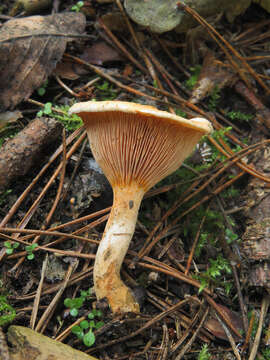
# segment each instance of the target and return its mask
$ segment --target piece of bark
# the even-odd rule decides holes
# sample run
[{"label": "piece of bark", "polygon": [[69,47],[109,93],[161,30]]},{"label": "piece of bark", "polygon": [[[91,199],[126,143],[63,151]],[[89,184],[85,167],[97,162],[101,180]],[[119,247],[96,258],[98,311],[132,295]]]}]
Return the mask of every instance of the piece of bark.
[{"label": "piece of bark", "polygon": [[72,35],[76,36],[80,34],[84,31],[86,22],[84,14],[78,13],[63,13],[46,16],[34,16],[9,20],[0,28],[0,112],[9,109],[13,109],[17,104],[23,100],[28,99],[34,90],[41,86],[54,69],[57,63],[62,57],[68,41],[74,40]]},{"label": "piece of bark", "polygon": [[19,133],[15,137],[8,140],[4,143],[0,149],[0,192],[4,190],[15,179],[28,173],[31,168],[47,146],[54,141],[60,136],[62,129],[61,123],[51,118],[46,118],[36,118],[31,122]]},{"label": "piece of bark", "polygon": [[[242,238],[241,250],[242,254],[247,260],[247,280],[250,285],[263,287],[270,291],[270,270],[268,264],[270,257],[270,191],[269,184],[264,183],[263,181],[255,177],[252,177],[249,182],[247,190],[247,197],[246,201],[247,209],[245,213],[247,217],[247,226]],[[257,151],[253,160],[257,170],[269,177],[270,169],[270,149],[268,145],[267,147]]]},{"label": "piece of bark", "polygon": [[10,326],[8,330],[8,341],[12,346],[10,349],[10,360],[65,360],[69,359],[76,360],[97,360],[97,358],[86,354],[80,351],[76,350],[69,346],[43,335],[28,328],[20,326]]}]

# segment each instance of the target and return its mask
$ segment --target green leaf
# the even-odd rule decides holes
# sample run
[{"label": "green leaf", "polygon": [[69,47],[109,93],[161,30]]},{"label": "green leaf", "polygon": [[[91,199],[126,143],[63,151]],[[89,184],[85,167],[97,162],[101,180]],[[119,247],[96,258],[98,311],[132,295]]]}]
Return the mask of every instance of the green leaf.
[{"label": "green leaf", "polygon": [[95,337],[94,333],[90,330],[90,331],[86,333],[83,337],[83,342],[87,347],[91,347],[95,342]]},{"label": "green leaf", "polygon": [[64,305],[69,308],[71,309],[72,308],[77,308],[77,309],[81,307],[84,301],[84,298],[76,298],[72,299],[70,298],[66,298],[64,301]]},{"label": "green leaf", "polygon": [[16,311],[15,310],[12,306],[8,304],[6,297],[7,296],[0,296],[0,326],[3,326],[13,321],[16,315]]},{"label": "green leaf", "polygon": [[13,246],[14,249],[18,248],[20,244],[18,243],[14,243]]},{"label": "green leaf", "polygon": [[88,329],[89,327],[89,322],[87,320],[83,320],[80,324],[80,327],[83,329]]},{"label": "green leaf", "polygon": [[64,304],[67,308],[71,308],[72,306],[72,299],[70,298],[66,298],[65,297]]},{"label": "green leaf", "polygon": [[95,328],[95,322],[96,321],[92,320],[89,322],[90,328]]},{"label": "green leaf", "polygon": [[46,90],[46,89],[42,87],[37,90],[39,96],[43,96],[45,94]]},{"label": "green leaf", "polygon": [[82,340],[84,335],[83,330],[79,327],[81,326],[76,325],[72,327],[71,332],[77,336],[80,340]]},{"label": "green leaf", "polygon": [[93,312],[95,310],[92,310],[88,315],[89,320],[90,319],[94,319],[95,316]]},{"label": "green leaf", "polygon": [[81,297],[79,298],[74,298],[73,301],[73,307],[78,308],[80,308],[83,304],[85,300],[86,299]]},{"label": "green leaf", "polygon": [[98,317],[102,317],[103,315],[102,311],[101,310],[97,310],[96,313],[97,318]]},{"label": "green leaf", "polygon": [[70,308],[70,315],[74,317],[76,317],[78,314],[78,310],[76,308],[72,308],[71,310]]},{"label": "green leaf", "polygon": [[100,321],[95,324],[95,328],[98,329],[104,326],[104,322],[102,321]]},{"label": "green leaf", "polygon": [[29,260],[33,260],[35,256],[32,252],[31,254],[27,255],[27,259]]},{"label": "green leaf", "polygon": [[4,244],[5,247],[8,248],[12,248],[12,245],[10,241],[5,241]]},{"label": "green leaf", "polygon": [[47,115],[50,115],[52,112],[52,103],[49,102],[44,105],[43,113]]},{"label": "green leaf", "polygon": [[14,251],[13,248],[6,248],[6,253],[7,255],[11,255],[13,252]]}]

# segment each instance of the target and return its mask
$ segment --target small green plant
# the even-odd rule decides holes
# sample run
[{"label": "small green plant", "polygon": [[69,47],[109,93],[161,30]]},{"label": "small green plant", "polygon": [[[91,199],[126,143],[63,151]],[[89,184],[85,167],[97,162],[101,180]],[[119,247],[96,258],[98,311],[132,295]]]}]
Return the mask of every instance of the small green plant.
[{"label": "small green plant", "polygon": [[42,85],[41,87],[37,89],[37,92],[39,96],[42,96],[46,93],[46,89],[48,84],[48,80],[46,80]]},{"label": "small green plant", "polygon": [[86,299],[90,296],[91,296],[91,289],[86,290],[88,291],[81,291],[80,293],[80,297],[74,298],[66,298],[64,301],[64,305],[68,308],[70,309],[70,315],[74,317],[75,317],[78,315],[78,311],[83,305]]},{"label": "small green plant", "polygon": [[270,358],[270,348],[266,348],[262,350],[261,353],[261,355],[264,357],[259,357],[258,360],[269,360]]},{"label": "small green plant", "polygon": [[88,315],[89,322],[88,320],[83,320],[79,325],[75,325],[72,329],[72,333],[76,335],[79,340],[83,341],[84,345],[88,346],[86,347],[91,347],[95,342],[95,335],[93,331],[94,329],[98,329],[100,328],[104,325],[103,321],[96,321],[95,318],[101,318],[103,314],[100,310],[93,309]]},{"label": "small green plant", "polygon": [[226,228],[225,231],[225,238],[228,244],[230,244],[238,240],[238,235],[233,232],[233,231],[228,228]]},{"label": "small green plant", "polygon": [[71,10],[75,12],[80,12],[81,8],[84,6],[84,2],[82,1],[78,1],[76,4],[71,7]]},{"label": "small green plant", "polygon": [[188,89],[192,90],[196,84],[198,80],[201,69],[201,66],[199,65],[194,66],[196,67],[191,67],[190,69],[191,75],[190,77],[185,83]]},{"label": "small green plant", "polygon": [[61,114],[53,111],[53,106],[51,102],[49,102],[44,105],[44,108],[40,110],[37,114],[38,118],[44,115],[52,117],[60,121],[64,125],[66,129],[72,131],[78,128],[82,125],[82,121],[81,119],[78,115],[74,114],[71,116],[68,115],[69,106],[55,106],[55,109],[61,110]]},{"label": "small green plant", "polygon": [[2,296],[4,295],[0,296],[0,326],[3,326],[13,321],[16,315],[16,311],[15,310],[8,302],[6,296]]},{"label": "small green plant", "polygon": [[211,93],[210,96],[208,104],[208,107],[210,111],[216,111],[217,106],[220,98],[221,97],[220,93],[220,89],[216,86]]},{"label": "small green plant", "polygon": [[19,243],[16,242],[6,241],[5,240],[4,245],[6,249],[6,253],[7,255],[11,255],[14,251],[17,247],[18,249]]},{"label": "small green plant", "polygon": [[44,106],[44,108],[40,110],[37,114],[38,117],[42,117],[44,114],[47,115],[51,115],[53,114],[52,109],[52,104],[51,102],[47,102]]},{"label": "small green plant", "polygon": [[[219,279],[224,273],[231,274],[231,267],[229,261],[219,254],[216,259],[209,259],[210,265],[206,271],[199,274],[199,275],[195,277],[200,281],[201,285],[199,289],[199,293],[203,291],[204,288],[208,287],[212,282],[217,283]],[[227,294],[230,292],[231,288],[231,283],[227,281],[222,281],[224,282],[220,282],[220,285],[223,285]]]},{"label": "small green plant", "polygon": [[228,112],[227,115],[231,120],[237,120],[241,121],[248,122],[254,118],[255,117],[251,114],[246,114],[239,111],[230,111],[232,112]]},{"label": "small green plant", "polygon": [[113,84],[111,84],[107,81],[104,81],[100,84],[95,84],[96,89],[100,90],[99,91],[97,95],[101,100],[113,100],[116,98],[117,94]]},{"label": "small green plant", "polygon": [[[226,160],[227,158],[222,154],[220,152],[208,139],[206,135],[205,137],[203,137],[202,141],[205,141],[209,147],[211,151],[211,157],[208,161],[209,165],[210,164],[216,160],[218,158],[222,161]],[[210,135],[216,140],[219,141],[219,139],[221,139],[226,143],[228,143],[227,136],[226,138],[226,133],[227,133],[233,129],[231,127],[227,127],[222,129],[213,131],[214,132]]]},{"label": "small green plant", "polygon": [[39,244],[35,243],[27,246],[25,246],[25,249],[27,253],[27,259],[29,260],[33,260],[35,256],[33,252],[38,245]]},{"label": "small green plant", "polygon": [[186,112],[185,112],[180,109],[176,109],[175,112],[176,115],[179,116],[186,118],[187,115]]},{"label": "small green plant", "polygon": [[157,80],[153,80],[153,86],[154,88],[158,88],[158,85]]},{"label": "small green plant", "polygon": [[[75,325],[72,329],[72,333],[76,335],[80,341],[81,340],[88,347],[92,346],[95,342],[95,336],[93,330],[98,329],[105,324],[101,321],[96,321],[95,318],[101,318],[103,314],[100,310],[93,309],[88,315],[88,320],[83,320],[79,325]],[[80,297],[74,298],[66,298],[64,301],[64,305],[70,309],[70,315],[74,317],[78,315],[79,310],[83,305],[86,299],[88,299],[91,295],[91,289],[80,292]]]},{"label": "small green plant", "polygon": [[211,354],[209,352],[208,345],[206,344],[205,343],[202,347],[202,348],[198,356],[198,360],[210,360],[211,358]]}]

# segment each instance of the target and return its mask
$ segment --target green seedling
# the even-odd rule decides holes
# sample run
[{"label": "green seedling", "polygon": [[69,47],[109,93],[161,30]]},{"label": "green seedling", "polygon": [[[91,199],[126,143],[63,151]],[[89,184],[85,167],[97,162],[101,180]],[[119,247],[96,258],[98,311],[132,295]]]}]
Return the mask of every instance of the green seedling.
[{"label": "green seedling", "polygon": [[185,112],[180,109],[176,109],[175,112],[175,114],[184,118],[186,118],[187,115],[186,112]]},{"label": "green seedling", "polygon": [[71,7],[71,10],[75,12],[80,12],[81,8],[84,6],[84,2],[82,1],[78,1],[76,4]]},{"label": "green seedling", "polygon": [[53,103],[49,102],[45,104],[43,109],[40,110],[37,114],[38,117],[42,117],[44,115],[50,115],[54,114],[52,112],[52,104]]},{"label": "green seedling", "polygon": [[202,347],[202,348],[198,356],[198,360],[210,360],[211,358],[211,356],[208,349],[208,345],[206,344],[205,343]]},{"label": "green seedling", "polygon": [[0,296],[0,326],[3,326],[13,321],[16,315],[16,312],[14,308],[9,304],[8,304],[6,296]]},{"label": "green seedling", "polygon": [[196,277],[200,282],[201,284],[199,289],[199,293],[201,293],[205,288],[210,286],[211,283],[220,283],[220,285],[224,286],[225,290],[227,294],[230,292],[232,284],[230,282],[226,281],[225,282],[220,280],[221,277],[225,274],[231,274],[232,271],[231,268],[229,261],[219,254],[216,259],[209,259],[210,265],[208,268],[205,272],[202,272],[198,275]]},{"label": "green seedling", "polygon": [[225,230],[225,238],[228,244],[230,244],[238,240],[238,235],[234,233],[231,229],[227,228]]},{"label": "green seedling", "polygon": [[44,108],[40,110],[37,114],[38,117],[41,117],[45,115],[51,117],[52,117],[58,120],[63,124],[66,129],[72,131],[78,128],[82,125],[82,121],[80,117],[75,114],[71,116],[68,115],[69,106],[54,106],[54,108],[60,110],[61,112],[62,113],[57,113],[53,111],[53,105],[50,101],[44,105]]},{"label": "green seedling", "polygon": [[86,290],[88,291],[82,291],[80,292],[81,296],[76,298],[66,298],[64,301],[64,305],[68,308],[70,309],[70,315],[74,317],[75,317],[78,315],[78,311],[83,305],[86,299],[90,296],[91,296],[91,289]]},{"label": "green seedling", "polygon": [[107,81],[104,81],[100,84],[95,84],[95,87],[99,90],[98,95],[101,101],[102,100],[113,100],[116,98],[117,94],[113,84],[111,84]]},{"label": "green seedling", "polygon": [[35,243],[27,246],[25,246],[25,249],[27,253],[27,259],[29,260],[33,260],[35,256],[33,252],[36,248],[37,246],[38,248],[38,244]]},{"label": "green seedling", "polygon": [[228,112],[227,115],[231,120],[237,120],[245,122],[248,122],[254,118],[254,115],[250,114],[246,114],[239,111],[230,111],[232,112]]},{"label": "green seedling", "polygon": [[209,100],[208,105],[209,110],[213,112],[217,110],[216,109],[218,105],[221,96],[220,93],[220,89],[216,86],[211,93],[210,96]]},{"label": "green seedling", "polygon": [[191,76],[189,78],[185,83],[188,89],[192,90],[196,84],[198,80],[200,74],[201,68],[201,66],[199,65],[194,66],[196,67],[192,67],[190,68]]},{"label": "green seedling", "polygon": [[20,243],[8,241],[6,241],[5,240],[4,245],[6,249],[6,254],[9,255],[13,254],[14,251],[17,247],[18,249],[19,244]]},{"label": "green seedling", "polygon": [[37,89],[37,92],[39,96],[42,96],[46,93],[46,89],[48,85],[48,80],[46,80],[42,85],[41,87]]},{"label": "green seedling", "polygon": [[79,325],[75,325],[72,329],[72,333],[76,335],[79,340],[83,341],[84,345],[88,347],[91,347],[95,342],[95,335],[93,331],[95,329],[99,329],[105,324],[101,321],[95,321],[95,317],[101,318],[103,313],[99,310],[93,309],[88,315],[89,322],[88,320],[83,320]]}]

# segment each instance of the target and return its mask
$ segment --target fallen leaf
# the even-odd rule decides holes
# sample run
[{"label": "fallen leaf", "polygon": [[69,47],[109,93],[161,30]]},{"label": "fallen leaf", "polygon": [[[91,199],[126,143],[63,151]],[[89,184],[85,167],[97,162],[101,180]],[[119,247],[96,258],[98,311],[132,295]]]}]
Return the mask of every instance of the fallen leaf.
[{"label": "fallen leaf", "polygon": [[[98,42],[89,47],[84,50],[83,54],[78,57],[89,63],[97,65],[103,65],[107,63],[111,63],[117,61],[123,61],[123,57],[113,48],[104,42]],[[79,64],[75,64],[64,60],[60,62],[59,61],[53,73],[65,79],[74,80],[78,79],[80,76],[85,74],[89,72],[85,67]]]},{"label": "fallen leaf", "polygon": [[105,63],[118,61],[122,61],[123,59],[120,55],[115,49],[108,45],[104,42],[99,42],[92,45],[90,48],[86,48],[82,55],[79,57],[81,58],[85,61],[92,64],[99,65],[104,65]]},{"label": "fallen leaf", "polygon": [[[222,326],[215,316],[213,315],[205,322],[204,327],[212,334],[216,337],[223,340],[228,340],[227,336]],[[244,331],[243,326],[242,319],[240,314],[230,310],[230,309],[222,305],[218,304],[217,305],[230,321],[235,328],[240,332]],[[237,340],[239,340],[234,333],[232,333],[232,336]]]},{"label": "fallen leaf", "polygon": [[80,13],[64,13],[47,16],[34,16],[18,19],[13,19],[5,23],[0,30],[0,112],[8,109],[12,109],[20,102],[27,99],[35,89],[42,85],[49,75],[51,74],[57,63],[61,58],[65,50],[67,42],[73,40],[72,35],[77,35],[83,33],[85,26],[85,16]]}]

